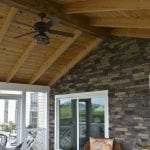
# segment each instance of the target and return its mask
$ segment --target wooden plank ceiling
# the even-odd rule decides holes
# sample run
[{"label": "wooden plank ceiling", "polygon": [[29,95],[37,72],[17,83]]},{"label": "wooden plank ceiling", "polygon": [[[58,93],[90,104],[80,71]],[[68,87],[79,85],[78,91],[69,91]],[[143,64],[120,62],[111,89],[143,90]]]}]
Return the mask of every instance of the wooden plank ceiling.
[{"label": "wooden plank ceiling", "polygon": [[[104,0],[106,1],[98,0],[43,0],[1,0],[0,3],[0,81],[2,82],[23,83],[30,84],[51,85],[53,84],[64,75],[91,51],[106,38],[112,35],[123,36],[149,38],[150,36],[150,0]],[[36,14],[40,12],[46,12],[48,17],[55,16],[61,19],[61,23],[53,27],[53,29],[74,33],[74,38],[66,37],[49,34],[50,44],[45,45],[37,44],[33,38],[34,34],[19,38],[14,38],[15,36],[33,31],[33,28],[22,24],[25,23],[32,26],[35,22],[39,21],[39,17]]]}]

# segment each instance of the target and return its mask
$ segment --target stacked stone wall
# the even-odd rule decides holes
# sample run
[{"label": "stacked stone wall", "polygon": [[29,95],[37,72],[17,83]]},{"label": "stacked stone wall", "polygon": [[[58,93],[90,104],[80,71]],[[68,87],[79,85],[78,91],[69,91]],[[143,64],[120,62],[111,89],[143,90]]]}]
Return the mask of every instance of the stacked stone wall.
[{"label": "stacked stone wall", "polygon": [[122,143],[124,150],[131,150],[135,148],[135,143],[140,142],[146,144],[150,144],[150,103],[149,86],[150,64],[150,40],[142,39],[126,38],[122,38],[112,37],[104,42],[94,50],[83,60],[78,64],[54,85],[51,87],[50,100],[50,149],[53,150],[54,145],[54,96],[58,94],[64,94],[80,92],[108,90],[109,92],[109,131],[110,137],[114,137]]}]

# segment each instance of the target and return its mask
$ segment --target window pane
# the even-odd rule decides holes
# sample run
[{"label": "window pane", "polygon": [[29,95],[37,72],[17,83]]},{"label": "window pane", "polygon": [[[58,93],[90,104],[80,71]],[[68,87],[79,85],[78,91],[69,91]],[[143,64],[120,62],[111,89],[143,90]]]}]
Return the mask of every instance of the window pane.
[{"label": "window pane", "polygon": [[91,126],[91,136],[99,138],[102,137],[104,137],[104,104],[102,102],[101,98],[94,98],[96,99],[92,99],[91,104],[92,102],[92,115],[91,119],[92,117]]},{"label": "window pane", "polygon": [[59,124],[60,124],[59,129],[59,135],[60,149],[67,150],[75,150],[76,148],[76,125],[74,123],[76,122],[76,118],[75,113],[77,112],[73,109],[75,105],[74,101],[69,99],[62,99],[60,100],[59,109],[59,113],[60,117]]},{"label": "window pane", "polygon": [[38,107],[38,93],[27,92],[26,97],[26,127],[29,128],[36,128],[37,126],[37,121]]},{"label": "window pane", "polygon": [[16,133],[17,125],[17,100],[10,100],[0,99],[0,134],[3,134],[7,136],[7,140],[6,147],[9,148],[14,147],[12,146],[17,144],[17,131]]},{"label": "window pane", "polygon": [[79,140],[80,148],[81,150],[86,142],[87,142],[88,138],[88,120],[90,117],[88,115],[87,105],[87,101],[81,100],[79,100]]},{"label": "window pane", "polygon": [[29,128],[44,128],[46,123],[45,124],[46,118],[45,119],[46,114],[45,116],[46,111],[45,102],[46,98],[45,100],[45,93],[39,92],[27,92],[26,95],[26,127]]},{"label": "window pane", "polygon": [[83,99],[79,99],[79,138],[80,150],[82,150],[84,145],[88,141],[90,136],[92,137],[99,138],[103,138],[104,136],[104,104],[101,98],[99,97],[100,98]]}]

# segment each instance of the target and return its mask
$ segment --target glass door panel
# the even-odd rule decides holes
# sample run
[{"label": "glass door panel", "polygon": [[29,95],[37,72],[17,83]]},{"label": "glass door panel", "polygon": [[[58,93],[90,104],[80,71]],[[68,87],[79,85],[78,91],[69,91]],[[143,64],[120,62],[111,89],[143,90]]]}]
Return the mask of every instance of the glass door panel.
[{"label": "glass door panel", "polygon": [[91,115],[90,116],[91,112],[91,99],[80,99],[79,102],[79,145],[80,149],[82,149],[85,143],[88,141],[90,133],[90,129]]},{"label": "glass door panel", "polygon": [[81,150],[82,150],[83,147],[88,140],[90,136],[96,138],[103,138],[104,136],[104,118],[105,120],[104,111],[105,109],[103,100],[100,98],[93,98],[91,99],[79,99],[79,142],[80,146],[79,146]]},{"label": "glass door panel", "polygon": [[76,134],[77,130],[76,115],[76,100],[65,99],[61,99],[59,102],[59,145],[60,149],[65,150],[76,150]]},{"label": "glass door panel", "polygon": [[90,136],[97,138],[103,138],[105,136],[104,134],[105,130],[104,132],[105,128],[104,130],[105,123],[104,125],[105,117],[104,115],[105,111],[105,107],[103,101],[103,99],[97,98],[93,98],[91,102],[91,123],[90,128],[91,126],[91,132]]}]

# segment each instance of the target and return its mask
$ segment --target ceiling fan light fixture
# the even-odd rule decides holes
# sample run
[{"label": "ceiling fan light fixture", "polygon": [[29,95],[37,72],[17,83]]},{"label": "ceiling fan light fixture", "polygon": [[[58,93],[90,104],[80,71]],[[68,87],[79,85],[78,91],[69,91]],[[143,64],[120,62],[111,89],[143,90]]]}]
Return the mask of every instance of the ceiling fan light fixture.
[{"label": "ceiling fan light fixture", "polygon": [[40,34],[38,34],[34,36],[35,41],[39,44],[43,44],[44,45],[49,44],[49,37],[44,33]]}]

